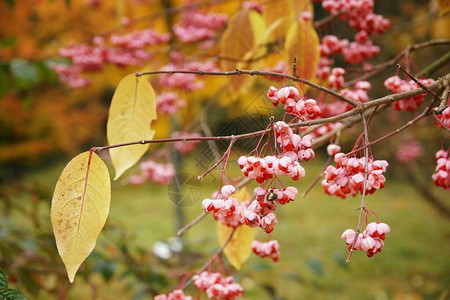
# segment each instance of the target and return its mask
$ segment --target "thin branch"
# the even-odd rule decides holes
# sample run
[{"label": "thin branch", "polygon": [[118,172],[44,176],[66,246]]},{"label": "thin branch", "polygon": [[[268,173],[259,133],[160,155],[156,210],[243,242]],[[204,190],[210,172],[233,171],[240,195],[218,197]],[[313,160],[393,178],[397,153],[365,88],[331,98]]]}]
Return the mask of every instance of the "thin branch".
[{"label": "thin branch", "polygon": [[198,223],[205,217],[209,214],[205,212],[202,213],[202,214],[198,216],[198,217],[188,224],[182,228],[177,231],[177,235],[180,236],[186,231],[194,226]]},{"label": "thin branch", "polygon": [[358,238],[359,234],[361,231],[361,224],[363,212],[365,208],[365,201],[367,185],[368,170],[369,158],[369,148],[366,146],[369,144],[368,131],[366,119],[364,113],[361,113],[361,118],[363,122],[364,132],[364,143],[366,147],[365,148],[365,167],[364,174],[363,189],[361,203],[359,210],[360,210],[357,228],[354,240],[349,250],[349,253],[346,262],[349,263],[354,249],[354,246]]},{"label": "thin branch", "polygon": [[266,71],[247,70],[241,69],[236,69],[233,71],[225,71],[221,72],[207,71],[203,71],[199,70],[195,71],[191,70],[166,70],[143,72],[137,72],[136,76],[154,75],[161,74],[193,74],[200,75],[223,76],[238,76],[243,74],[253,76],[271,76],[289,79],[298,82],[305,84],[313,88],[326,93],[340,100],[348,103],[354,107],[358,107],[358,104],[352,100],[332,90],[296,76],[289,75],[281,73]]},{"label": "thin branch", "polygon": [[327,160],[324,166],[321,171],[313,182],[306,190],[302,195],[302,198],[306,197],[306,196],[314,187],[317,183],[322,177],[323,176],[326,169],[329,165],[333,157],[333,156],[330,155]]},{"label": "thin branch", "polygon": [[320,20],[315,21],[314,24],[313,24],[316,29],[331,22],[339,16],[343,14],[345,12],[339,12],[338,14],[334,15],[330,15]]},{"label": "thin branch", "polygon": [[[199,126],[200,124],[201,129],[203,132],[205,136],[212,136],[212,132],[209,126],[208,125],[206,118],[206,109],[204,109],[201,114],[200,121]],[[217,145],[213,142],[215,141],[207,141],[208,145],[213,153],[214,157],[214,158],[216,161],[220,159],[220,154]]]},{"label": "thin branch", "polygon": [[412,75],[407,71],[399,64],[397,64],[397,67],[402,71],[412,80],[423,89],[427,91],[427,93],[433,94],[432,95],[436,98],[438,98],[438,95],[432,91],[430,90],[419,81]]},{"label": "thin branch", "polygon": [[[196,273],[197,274],[199,274],[207,269],[216,258],[221,254],[232,239],[237,229],[238,228],[233,228],[232,232],[230,234],[227,239],[224,243],[213,255]],[[192,276],[189,280],[184,283],[181,289],[185,289],[186,288],[192,283],[193,279],[193,277]],[[246,225],[242,225],[240,226],[244,226]]]},{"label": "thin branch", "polygon": [[416,77],[422,77],[420,76],[428,77],[435,72],[450,62],[450,51],[449,51],[438,59],[421,70],[420,70],[418,74],[416,74]]},{"label": "thin branch", "polygon": [[203,175],[198,176],[198,180],[203,180],[203,178],[213,170],[227,157],[229,157],[230,152],[235,142],[235,140],[236,139],[232,138],[228,148],[227,149],[224,153],[222,157],[212,166],[202,174]]},{"label": "thin branch", "polygon": [[[349,111],[333,117],[309,121],[302,121],[288,125],[292,128],[303,127],[308,127],[312,125],[325,124],[336,122],[361,113],[371,108],[385,104],[390,104],[396,101],[425,93],[422,87],[414,90],[406,92],[394,94],[383,97],[364,103],[359,103],[357,107]],[[143,140],[106,146],[100,147],[94,147],[97,152],[113,148],[142,144],[163,143],[182,141],[184,142],[195,141],[205,141],[234,140],[253,138],[265,134],[267,130],[262,130],[238,135],[206,137],[187,137],[171,138],[147,140]],[[430,90],[436,89],[448,84],[450,73],[431,84],[426,86]],[[214,72],[192,71],[179,71],[198,74],[211,73],[214,75],[222,75],[229,72]],[[263,73],[268,73],[271,75],[293,77],[287,75],[271,72],[260,72]],[[156,71],[162,73],[179,72],[177,71]],[[258,71],[245,71],[243,74],[250,74]],[[238,71],[234,71],[233,74],[236,75]],[[359,118],[354,121],[355,123]]]},{"label": "thin branch", "polygon": [[397,63],[405,56],[407,52],[411,52],[425,48],[443,45],[450,45],[450,39],[437,39],[422,43],[411,45],[406,49],[399,53],[392,59],[383,63],[373,66],[371,71],[363,75],[345,83],[343,87],[348,87],[353,85],[358,81],[362,80],[366,80],[368,78],[380,73],[389,68]]},{"label": "thin branch", "polygon": [[[358,152],[362,150],[385,140],[401,132],[409,127],[413,126],[416,123],[421,119],[433,113],[436,113],[432,109],[436,102],[436,97],[435,99],[430,105],[425,108],[423,112],[412,119],[402,126],[395,130],[371,142],[346,154],[348,156]],[[449,130],[448,128],[445,129]]]}]

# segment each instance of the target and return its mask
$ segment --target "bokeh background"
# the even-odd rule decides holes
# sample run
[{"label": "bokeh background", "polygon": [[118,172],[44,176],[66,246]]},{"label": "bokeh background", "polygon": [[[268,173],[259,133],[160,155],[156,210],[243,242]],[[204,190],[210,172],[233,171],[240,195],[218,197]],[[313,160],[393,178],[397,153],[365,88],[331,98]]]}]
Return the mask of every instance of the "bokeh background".
[{"label": "bokeh background", "polygon": [[[213,173],[199,184],[188,182],[180,187],[183,193],[193,193],[190,202],[180,208],[168,197],[173,187],[150,183],[131,187],[126,179],[114,182],[110,215],[93,253],[82,266],[74,284],[69,284],[55,245],[49,217],[53,188],[62,169],[73,156],[92,147],[106,144],[105,132],[108,109],[114,89],[122,77],[137,70],[136,67],[120,68],[111,66],[89,75],[93,83],[87,88],[73,89],[60,82],[50,67],[54,62],[65,62],[58,54],[59,48],[76,43],[89,42],[96,36],[148,27],[166,30],[166,20],[159,15],[169,4],[175,7],[187,4],[180,1],[125,0],[101,1],[101,5],[94,5],[96,1],[1,0],[0,7],[0,267],[7,275],[12,287],[20,290],[31,299],[152,299],[153,295],[174,289],[187,271],[194,271],[218,249],[216,225],[210,216],[178,239],[176,229],[201,213],[201,200],[207,197],[217,188],[219,174]],[[244,286],[246,299],[450,299],[450,208],[448,192],[433,186],[431,178],[435,164],[434,153],[440,148],[446,132],[435,127],[431,119],[373,148],[376,158],[389,160],[386,187],[368,198],[368,206],[392,227],[383,252],[370,259],[361,253],[355,253],[350,264],[345,263],[346,247],[340,236],[345,229],[356,226],[358,198],[343,200],[326,196],[318,185],[306,197],[279,211],[279,222],[273,236],[281,243],[281,259],[277,264],[252,255],[238,273],[224,260],[224,267]],[[235,97],[226,92],[226,79],[206,79],[206,88],[186,97],[202,100],[200,104],[191,100],[175,121],[181,129],[202,131],[200,120],[206,122],[214,135],[241,132],[262,128],[267,122],[267,115],[258,115],[255,107],[266,108],[264,94],[270,82],[260,79],[245,96]],[[376,1],[375,11],[390,19],[391,29],[373,40],[383,51],[371,62],[375,64],[391,58],[411,44],[438,38],[450,38],[449,15],[440,15],[435,1],[401,1]],[[213,162],[206,155],[209,145],[201,142],[193,153],[180,157],[179,170],[186,177],[199,175]],[[370,137],[378,138],[411,118],[411,113],[387,112],[373,120]],[[305,190],[321,170],[327,157],[324,149],[319,149],[315,160],[304,165],[308,176],[295,186],[301,191]],[[411,55],[418,71],[450,51],[448,46],[422,50]],[[403,164],[397,160],[396,153],[403,144],[415,140],[423,147],[423,155],[414,162]],[[384,79],[396,73],[394,67],[376,76],[370,96],[374,98],[389,93],[382,85]],[[168,48],[157,49],[155,59],[138,70],[154,70],[166,63]],[[333,22],[318,34],[333,32],[341,37],[352,36],[352,30],[338,22]],[[340,138],[343,149],[350,150],[362,128],[355,126]],[[168,137],[174,120],[163,116],[155,125],[158,137]],[[230,13],[240,7],[240,1],[223,1],[208,8],[214,11]],[[231,156],[232,161],[249,150],[251,145],[238,143]],[[151,146],[149,155],[157,152],[174,150],[172,145]],[[430,75],[434,78],[449,72],[448,61]],[[238,166],[230,162],[229,173],[239,176]],[[316,19],[327,16],[315,3]],[[124,18],[135,21],[132,26],[124,26]],[[185,46],[182,51],[195,51],[194,46]],[[208,113],[202,113],[202,106],[208,106]],[[227,145],[218,143],[219,151]]]}]

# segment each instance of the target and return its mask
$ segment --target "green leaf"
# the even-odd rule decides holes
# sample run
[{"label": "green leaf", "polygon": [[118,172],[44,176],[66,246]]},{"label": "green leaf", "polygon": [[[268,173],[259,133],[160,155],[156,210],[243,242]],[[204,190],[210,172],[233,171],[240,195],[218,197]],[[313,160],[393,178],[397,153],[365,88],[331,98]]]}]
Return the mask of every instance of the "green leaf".
[{"label": "green leaf", "polygon": [[17,271],[18,276],[18,280],[23,288],[21,288],[21,290],[26,291],[30,296],[37,297],[39,293],[39,291],[41,287],[34,276],[29,272],[21,270]]},{"label": "green leaf", "polygon": [[0,43],[0,48],[9,47],[13,46],[16,42],[16,37],[11,37],[3,39]]},{"label": "green leaf", "polygon": [[0,97],[6,95],[6,94],[8,91],[10,86],[9,83],[9,79],[7,73],[8,72],[5,72],[3,68],[0,67]]},{"label": "green leaf", "polygon": [[92,269],[93,272],[98,272],[102,275],[106,282],[110,281],[114,274],[117,268],[117,263],[113,261],[103,260],[98,260],[94,265]]},{"label": "green leaf", "polygon": [[5,0],[5,1],[10,8],[12,8],[15,4],[15,0]]},{"label": "green leaf", "polygon": [[8,284],[6,276],[4,272],[0,269],[0,288],[8,288]]},{"label": "green leaf", "polygon": [[21,59],[13,59],[10,63],[10,70],[13,75],[17,85],[20,87],[25,88],[29,87],[37,83],[39,79],[39,71],[35,65],[25,60]]},{"label": "green leaf", "polygon": [[315,273],[320,276],[324,275],[323,274],[323,268],[321,263],[318,259],[314,258],[308,258],[306,262],[309,268]]},{"label": "green leaf", "polygon": [[20,292],[16,290],[5,288],[0,288],[0,300],[27,300],[27,298]]}]

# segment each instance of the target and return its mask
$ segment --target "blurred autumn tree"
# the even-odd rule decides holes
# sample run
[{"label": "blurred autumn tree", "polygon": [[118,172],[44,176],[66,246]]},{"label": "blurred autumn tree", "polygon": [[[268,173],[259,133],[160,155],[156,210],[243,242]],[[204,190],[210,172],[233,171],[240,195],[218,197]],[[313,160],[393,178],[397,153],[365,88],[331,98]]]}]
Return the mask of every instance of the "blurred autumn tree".
[{"label": "blurred autumn tree", "polygon": [[[58,48],[75,43],[90,42],[94,36],[149,27],[166,31],[166,20],[160,12],[168,5],[175,7],[182,5],[182,1],[102,1],[101,5],[95,5],[96,1],[64,1],[34,0],[18,1],[0,1],[0,137],[0,165],[5,171],[2,176],[18,175],[23,167],[37,166],[64,153],[71,156],[87,145],[104,145],[103,131],[107,110],[113,89],[123,75],[136,70],[131,68],[125,70],[115,67],[107,67],[101,73],[91,77],[94,82],[89,88],[74,91],[59,83],[50,68],[51,63],[62,61],[58,56]],[[414,1],[376,2],[376,10],[391,20],[391,30],[381,37],[375,37],[374,43],[383,43],[383,51],[376,61],[384,61],[413,43],[435,38],[444,38],[449,36],[449,16],[438,18],[438,10],[435,1]],[[231,12],[239,7],[237,0],[228,3],[209,7],[213,10]],[[337,32],[344,37],[348,28],[337,22],[318,31]],[[416,61],[418,65],[423,65],[433,60],[435,56],[423,55]],[[167,49],[161,48],[153,61],[167,59]],[[196,49],[186,44],[182,51],[187,52]],[[324,10],[316,9],[317,14],[325,14]],[[380,89],[376,96],[381,95],[384,91]],[[178,15],[172,16],[176,20]]]}]

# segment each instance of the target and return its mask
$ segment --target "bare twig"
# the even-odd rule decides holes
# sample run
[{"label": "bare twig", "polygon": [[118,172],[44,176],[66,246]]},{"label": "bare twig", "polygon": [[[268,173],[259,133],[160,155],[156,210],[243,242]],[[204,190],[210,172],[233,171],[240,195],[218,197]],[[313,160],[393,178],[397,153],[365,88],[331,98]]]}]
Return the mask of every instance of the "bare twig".
[{"label": "bare twig", "polygon": [[[197,274],[199,274],[207,269],[216,258],[221,255],[221,254],[230,242],[232,240],[233,236],[235,233],[237,228],[234,228],[230,234],[227,239],[224,243],[213,255],[196,273]],[[185,289],[186,288],[192,283],[193,279],[193,277],[192,276],[189,280],[184,283],[181,289]],[[244,225],[243,225],[241,226],[246,226]]]},{"label": "bare twig", "polygon": [[213,72],[215,71],[205,71],[197,70],[199,71],[187,70],[166,70],[143,72],[137,72],[136,76],[154,75],[161,74],[194,74],[199,75],[222,76],[238,76],[243,74],[253,76],[271,76],[289,79],[298,82],[305,84],[313,88],[326,93],[340,100],[348,103],[354,107],[357,107],[358,104],[352,100],[332,90],[296,76],[289,75],[281,73],[267,71],[247,70],[241,69],[237,69],[233,71]]},{"label": "bare twig", "polygon": [[372,67],[372,71],[370,71],[363,75],[345,83],[343,87],[347,87],[351,86],[358,81],[363,80],[368,80],[366,79],[382,72],[386,70],[400,61],[407,53],[426,48],[431,47],[443,45],[450,45],[450,39],[437,39],[422,43],[411,45],[406,49],[398,54],[390,60]]},{"label": "bare twig", "polygon": [[188,224],[186,225],[182,228],[177,231],[177,235],[180,236],[186,231],[194,226],[198,223],[205,217],[209,214],[205,212],[202,213],[202,214],[198,216],[198,217]]},{"label": "bare twig", "polygon": [[203,180],[203,178],[218,166],[224,159],[229,157],[231,150],[234,144],[236,139],[232,138],[228,148],[227,149],[221,158],[212,166],[202,174],[203,175],[198,176],[198,180]]},{"label": "bare twig", "polygon": [[432,95],[436,98],[438,98],[438,95],[432,91],[430,90],[407,71],[399,64],[397,64],[397,67],[402,71],[412,80],[423,89],[427,91],[427,93],[433,94]]},{"label": "bare twig", "polygon": [[[396,101],[425,93],[422,87],[414,90],[406,92],[394,94],[379,98],[365,103],[361,103],[356,107],[349,111],[339,115],[327,118],[309,121],[302,121],[288,125],[292,128],[303,127],[308,127],[312,125],[325,124],[336,122],[361,113],[371,108],[379,106],[383,104],[390,104]],[[144,140],[99,147],[94,147],[97,152],[113,148],[142,144],[163,143],[182,141],[184,142],[195,141],[205,141],[234,140],[253,138],[265,134],[266,130],[252,132],[238,135],[206,137],[187,137]],[[436,89],[447,83],[450,77],[450,73],[439,79],[435,83],[425,86],[430,90]],[[242,70],[232,71],[232,75],[245,74],[252,75],[252,72],[262,73],[281,77],[288,75],[272,72],[263,72]],[[210,73],[210,75],[227,75],[231,72],[214,72],[192,71],[179,71],[181,73],[203,74]],[[156,71],[156,73],[176,73],[177,71]],[[360,119],[358,118],[353,123]],[[289,77],[295,78],[296,77],[288,76]]]},{"label": "bare twig", "polygon": [[322,177],[323,176],[326,169],[329,165],[333,157],[334,156],[329,156],[324,166],[321,171],[313,182],[306,190],[302,195],[302,198],[304,198],[314,187],[317,183]]},{"label": "bare twig", "polygon": [[364,114],[362,112],[361,114],[361,118],[363,122],[364,131],[364,135],[365,153],[364,158],[365,156],[365,165],[364,174],[363,189],[361,202],[358,222],[357,229],[356,231],[354,240],[349,250],[349,253],[346,262],[349,263],[354,249],[354,247],[360,232],[361,232],[361,224],[363,212],[365,208],[365,201],[367,185],[368,170],[369,158],[369,150],[367,146],[369,144],[368,131],[366,119]]}]

